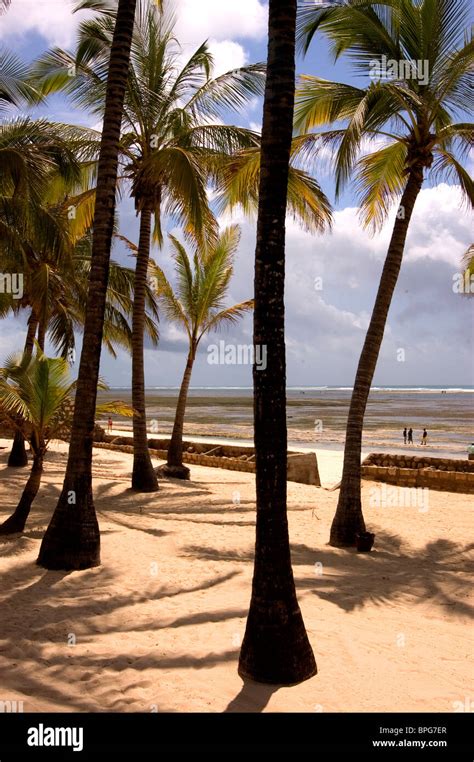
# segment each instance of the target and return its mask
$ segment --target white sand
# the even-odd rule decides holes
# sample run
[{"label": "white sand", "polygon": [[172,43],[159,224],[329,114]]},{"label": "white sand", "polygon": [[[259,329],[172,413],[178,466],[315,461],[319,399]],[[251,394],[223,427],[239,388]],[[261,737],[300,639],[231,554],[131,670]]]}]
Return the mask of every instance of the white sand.
[{"label": "white sand", "polygon": [[[370,508],[371,483],[363,483],[366,523],[377,532],[376,549],[367,555],[330,548],[326,543],[338,493],[289,482],[289,517],[294,569],[300,603],[319,669],[317,677],[290,689],[242,683],[235,670],[250,596],[255,508],[253,475],[193,466],[191,482],[162,482],[160,493],[140,496],[129,491],[131,456],[97,449],[94,460],[96,505],[102,532],[102,567],[78,573],[48,572],[34,565],[41,539],[62,484],[66,446],[55,446],[47,463],[44,486],[36,502],[24,536],[0,543],[0,700],[23,699],[25,711],[226,711],[451,711],[473,693],[468,659],[472,651],[466,550],[473,527],[470,496],[431,491],[427,513],[414,508]],[[6,449],[0,452],[0,518],[5,519],[16,505],[27,473],[6,468]],[[240,492],[240,505],[232,502]]]}]

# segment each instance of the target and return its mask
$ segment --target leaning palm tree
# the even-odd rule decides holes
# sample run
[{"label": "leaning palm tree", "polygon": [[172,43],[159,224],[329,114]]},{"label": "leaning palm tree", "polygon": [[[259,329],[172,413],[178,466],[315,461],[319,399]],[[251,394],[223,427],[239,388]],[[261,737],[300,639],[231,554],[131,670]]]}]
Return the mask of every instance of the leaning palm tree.
[{"label": "leaning palm tree", "polygon": [[[58,225],[58,218],[45,205],[45,198],[49,196],[51,202],[51,189],[61,187],[68,191],[78,183],[83,173],[81,158],[86,144],[90,147],[90,131],[66,125],[50,123],[43,119],[37,120],[21,117],[4,122],[0,127],[0,251],[2,258],[2,266],[5,271],[20,273],[31,284],[31,279],[27,279],[28,262],[38,271],[37,265],[42,250],[46,252],[64,252],[67,247],[67,235],[63,219]],[[16,432],[8,465],[18,467],[27,465],[27,457],[20,431]],[[28,300],[24,291],[21,299],[13,299],[5,294],[0,294],[0,318],[10,310],[19,311],[27,305]],[[25,351],[31,351],[40,320],[31,313],[28,323],[28,333],[25,344]],[[38,295],[38,285],[51,282],[47,270],[45,278],[36,278],[36,282],[30,290],[30,295]],[[83,214],[79,213],[78,220],[83,220]],[[32,232],[36,240],[33,244],[31,237]]]},{"label": "leaning palm tree", "polygon": [[[376,3],[365,0],[351,0],[337,5],[305,5],[300,18],[300,38],[306,50],[316,31],[321,30],[329,36],[335,57],[347,52],[358,71],[376,77],[369,85],[362,88],[304,76],[297,92],[296,126],[304,135],[299,138],[300,150],[308,156],[323,146],[334,146],[336,150],[336,191],[354,174],[360,197],[360,212],[364,225],[377,228],[385,221],[391,205],[399,204],[369,326],[359,361],[348,415],[342,480],[337,509],[331,528],[330,544],[337,546],[353,546],[357,534],[366,530],[361,507],[360,460],[364,415],[392,299],[402,262],[406,238],[415,203],[429,171],[434,182],[442,178],[458,183],[468,204],[474,204],[474,184],[461,162],[474,142],[473,125],[462,121],[470,94],[470,71],[473,62],[474,48],[468,32],[469,2],[465,0],[381,0]],[[327,131],[307,133],[320,126],[343,121],[347,124]],[[386,143],[368,153],[365,145],[375,138]],[[383,72],[387,64],[390,73]]]},{"label": "leaning palm tree", "polygon": [[92,449],[96,404],[110,256],[114,223],[115,200],[121,124],[133,32],[136,0],[119,0],[108,70],[104,118],[98,168],[91,264],[85,326],[79,370],[68,461],[62,492],[40,549],[38,564],[50,569],[84,569],[100,564],[100,534],[92,494]]},{"label": "leaning palm tree", "polygon": [[[23,531],[33,502],[39,490],[43,471],[44,458],[50,442],[54,438],[63,438],[68,435],[71,423],[73,398],[76,382],[71,382],[69,375],[69,364],[64,358],[47,358],[39,349],[34,356],[28,353],[10,356],[0,371],[0,413],[15,429],[21,420],[19,427],[23,436],[29,441],[33,455],[33,462],[31,472],[15,511],[0,527],[0,535],[11,534]],[[96,412],[102,414],[112,412],[127,416],[131,414],[131,408],[124,403],[109,402],[98,407]]]},{"label": "leaning palm tree", "polygon": [[[96,150],[96,140],[90,131],[72,129],[65,125],[37,125],[31,122],[24,124],[15,122],[3,126],[0,142],[0,149],[18,150],[19,137],[29,136],[28,147],[37,151],[30,158],[30,163],[47,162],[50,170],[41,180],[41,194],[30,189],[34,183],[15,184],[3,174],[0,183],[0,252],[4,271],[22,273],[23,279],[21,300],[7,294],[0,294],[0,318],[12,312],[29,311],[25,351],[32,352],[34,338],[43,351],[47,334],[61,356],[74,360],[75,331],[84,325],[92,241],[90,233],[95,198],[93,157]],[[130,349],[132,334],[129,324],[133,309],[133,271],[111,260],[107,292],[103,343],[115,357],[115,344]],[[68,139],[74,154],[75,171],[65,174],[66,163],[63,159],[61,168],[40,154],[45,148],[43,130],[36,136],[35,129],[47,127],[46,135],[53,134],[53,126],[63,140]],[[158,340],[156,304],[152,291],[146,284],[145,331],[155,346]],[[16,432],[8,466],[27,466],[28,461],[20,429]],[[89,161],[78,164],[75,153],[85,149],[90,153]],[[34,171],[26,164],[26,178]],[[38,136],[42,141],[38,146]]]},{"label": "leaning palm tree", "polygon": [[234,259],[240,238],[239,226],[233,225],[222,232],[216,240],[212,239],[208,246],[202,249],[198,246],[191,262],[183,245],[173,236],[169,235],[174,251],[176,286],[174,290],[162,269],[157,266],[151,271],[156,279],[156,291],[159,304],[168,319],[184,328],[189,342],[189,349],[184,373],[179,393],[172,433],[167,456],[167,464],[159,469],[162,474],[178,478],[189,478],[189,469],[183,465],[183,427],[188,393],[193,367],[199,344],[204,335],[226,324],[235,324],[244,313],[253,308],[253,300],[246,301],[224,308],[224,303],[234,268]]},{"label": "leaning palm tree", "polygon": [[[258,143],[258,137],[247,130],[215,123],[226,111],[239,109],[251,98],[263,93],[264,71],[261,65],[253,65],[211,78],[213,59],[205,42],[183,64],[179,62],[180,49],[173,32],[174,21],[150,0],[139,0],[124,109],[121,148],[123,167],[140,221],[133,319],[132,381],[134,452],[132,487],[145,493],[159,488],[148,450],[145,391],[143,331],[145,289],[153,226],[155,243],[162,244],[162,214],[169,213],[202,243],[216,227],[206,193],[210,172],[215,172],[229,153]],[[107,64],[113,32],[113,14],[107,13],[114,4],[104,0],[82,4],[104,12],[81,25],[76,55],[57,49],[45,55],[35,66],[44,93],[61,87],[70,93],[77,104],[99,116],[103,112]],[[72,78],[66,74],[72,65],[77,75]]]},{"label": "leaning palm tree", "polygon": [[255,267],[254,345],[267,347],[267,364],[265,369],[258,369],[254,364],[254,417],[256,464],[257,519],[254,573],[250,606],[239,662],[239,675],[266,683],[294,684],[310,677],[316,673],[316,665],[296,597],[288,534],[287,507],[286,367],[284,327],[285,232],[295,79],[295,42],[296,0],[269,0],[269,19],[268,66],[263,119],[260,186]]}]

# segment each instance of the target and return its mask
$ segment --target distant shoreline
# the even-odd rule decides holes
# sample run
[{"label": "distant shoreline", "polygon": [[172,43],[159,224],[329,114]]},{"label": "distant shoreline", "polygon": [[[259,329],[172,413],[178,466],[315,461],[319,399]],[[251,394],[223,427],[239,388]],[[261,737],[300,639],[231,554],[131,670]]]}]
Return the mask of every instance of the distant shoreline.
[{"label": "distant shoreline", "polygon": [[[460,393],[474,393],[474,386],[467,386],[425,387],[377,386],[371,388],[371,392],[418,393],[449,393],[453,394]],[[353,387],[339,386],[288,386],[287,391],[317,392],[330,391],[337,391],[352,392]],[[197,391],[252,391],[252,386],[190,386],[190,392]],[[170,391],[179,391],[179,386],[152,386],[145,389],[146,392]],[[110,386],[109,391],[131,391],[131,387],[127,386]]]}]

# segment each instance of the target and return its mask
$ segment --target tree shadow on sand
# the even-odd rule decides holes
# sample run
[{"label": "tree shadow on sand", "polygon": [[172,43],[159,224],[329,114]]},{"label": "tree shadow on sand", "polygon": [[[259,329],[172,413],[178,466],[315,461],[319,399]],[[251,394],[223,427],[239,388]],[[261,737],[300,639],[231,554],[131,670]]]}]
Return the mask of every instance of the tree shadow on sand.
[{"label": "tree shadow on sand", "polygon": [[[135,613],[139,604],[203,591],[224,584],[239,574],[236,570],[187,587],[162,584],[156,590],[145,593],[119,594],[114,590],[115,575],[107,568],[76,573],[45,571],[29,563],[17,565],[1,576],[0,587],[2,617],[0,625],[0,649],[1,683],[3,695],[8,695],[8,690],[31,697],[37,701],[45,700],[66,709],[80,711],[103,711],[105,707],[124,711],[134,701],[128,694],[140,684],[129,680],[125,686],[116,686],[113,680],[103,680],[104,670],[118,672],[131,669],[141,674],[148,669],[208,668],[218,664],[238,659],[236,649],[196,656],[190,654],[156,653],[141,655],[129,653],[100,654],[100,647],[91,653],[91,646],[98,645],[100,637],[110,634],[183,627],[224,620],[246,615],[241,611],[204,611],[174,619],[157,626],[156,612],[140,623]],[[66,687],[80,679],[88,689],[73,696]],[[121,612],[121,626],[107,619],[117,611]],[[77,646],[68,646],[68,638],[72,632],[77,638]]]},{"label": "tree shadow on sand", "polygon": [[[402,541],[400,537],[378,530],[377,535],[377,546],[371,553],[365,554],[325,546],[317,550],[303,544],[292,544],[292,561],[295,572],[295,579],[299,592],[313,593],[348,612],[360,608],[368,602],[382,604],[403,596],[415,604],[430,600],[447,613],[457,617],[474,617],[474,608],[467,601],[471,588],[471,578],[474,566],[470,553],[474,548],[474,544],[462,545],[449,540],[441,539],[427,543],[423,549],[415,549]],[[250,563],[253,559],[253,547],[243,551],[222,550],[211,547],[190,545],[182,549],[182,554],[206,560]],[[298,576],[298,567],[311,567],[311,576]]]},{"label": "tree shadow on sand", "polygon": [[226,713],[260,713],[265,709],[273,694],[277,692],[283,686],[258,683],[251,680],[245,679],[239,692],[223,711]]}]

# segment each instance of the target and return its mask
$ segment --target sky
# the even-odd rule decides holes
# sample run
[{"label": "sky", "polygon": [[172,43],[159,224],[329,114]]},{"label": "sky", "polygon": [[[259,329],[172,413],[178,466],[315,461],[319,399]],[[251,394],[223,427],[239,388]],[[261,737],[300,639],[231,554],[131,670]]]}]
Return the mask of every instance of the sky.
[{"label": "sky", "polygon": [[[460,386],[474,384],[473,363],[472,299],[453,292],[453,279],[461,269],[461,259],[472,240],[472,218],[460,202],[460,192],[456,186],[426,184],[418,198],[409,231],[401,273],[389,316],[373,385],[424,386]],[[352,386],[393,224],[393,214],[378,235],[372,236],[360,226],[356,199],[349,188],[335,204],[333,232],[320,235],[307,234],[290,218],[287,222],[286,337],[287,349],[287,384]],[[267,6],[259,0],[174,0],[177,36],[183,49],[191,51],[208,38],[218,73],[266,58]],[[0,42],[28,61],[55,44],[73,50],[77,23],[85,14],[72,14],[73,3],[66,0],[13,0],[9,12],[0,18]],[[210,364],[209,344],[250,344],[252,340],[252,321],[249,315],[236,327],[211,335],[202,344],[192,377],[192,386],[251,386],[251,366]],[[145,348],[146,385],[150,387],[179,385],[186,360],[185,334],[162,318],[159,348]],[[256,219],[245,218],[238,209],[233,216],[220,219],[222,226],[236,221],[241,227],[241,239],[227,304],[252,298]],[[346,61],[333,62],[324,39],[317,37],[306,57],[297,59],[298,72],[358,84],[350,67]],[[127,353],[121,350],[115,360],[103,350],[101,374],[111,386],[130,386],[131,362]],[[41,110],[53,120],[97,126],[97,118],[79,111],[63,98],[55,96]],[[24,345],[25,320],[9,318],[0,322],[0,358]],[[136,242],[138,222],[130,199],[124,199],[119,207],[120,232]],[[255,100],[233,119],[236,124],[260,129],[262,101]],[[330,158],[316,167],[315,174],[325,193],[335,202]],[[162,250],[153,249],[152,255],[172,277],[170,247],[166,242]],[[130,266],[132,262],[120,248],[113,255]],[[180,235],[172,220],[166,220],[165,230]],[[472,172],[474,161],[470,159],[467,167]]]}]

